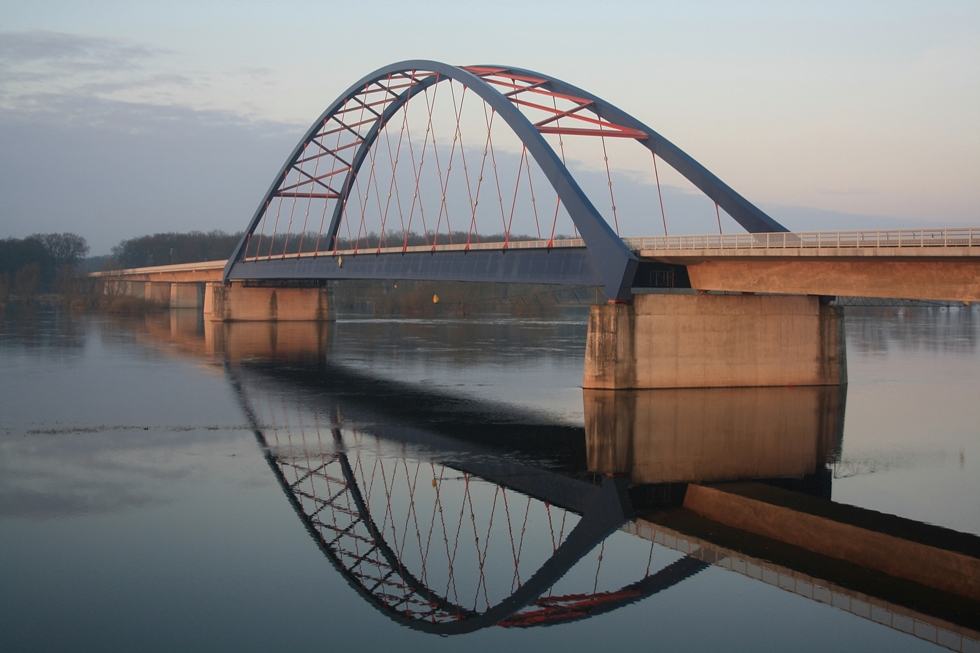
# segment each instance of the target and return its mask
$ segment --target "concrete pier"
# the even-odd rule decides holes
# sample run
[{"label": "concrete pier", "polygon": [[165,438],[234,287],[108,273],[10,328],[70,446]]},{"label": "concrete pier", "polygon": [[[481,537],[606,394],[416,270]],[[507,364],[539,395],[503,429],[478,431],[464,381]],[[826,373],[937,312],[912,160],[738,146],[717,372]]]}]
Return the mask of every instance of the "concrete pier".
[{"label": "concrete pier", "polygon": [[206,288],[203,308],[205,320],[216,321],[329,321],[331,318],[329,310],[328,291],[326,287],[249,287],[237,282],[227,285],[219,283],[209,282]]},{"label": "concrete pier", "polygon": [[202,309],[204,304],[204,297],[205,283],[172,283],[170,286],[170,293],[169,304],[170,308],[185,308]]},{"label": "concrete pier", "polygon": [[145,299],[146,295],[148,282],[137,280],[129,280],[108,278],[103,280],[103,293],[110,296],[126,296],[135,297],[139,299]]},{"label": "concrete pier", "polygon": [[170,282],[146,282],[145,287],[145,300],[161,306],[169,307],[172,291]]},{"label": "concrete pier", "polygon": [[202,309],[204,302],[204,283],[184,282],[162,282],[115,280],[105,281],[104,292],[108,295],[120,295],[134,297],[146,301],[163,308]]},{"label": "concrete pier", "polygon": [[822,304],[814,296],[722,295],[701,293],[697,294],[656,294],[636,295],[633,305],[594,305],[590,311],[583,387],[593,389],[744,387],[810,385],[838,385],[847,381],[842,318],[837,307]]}]

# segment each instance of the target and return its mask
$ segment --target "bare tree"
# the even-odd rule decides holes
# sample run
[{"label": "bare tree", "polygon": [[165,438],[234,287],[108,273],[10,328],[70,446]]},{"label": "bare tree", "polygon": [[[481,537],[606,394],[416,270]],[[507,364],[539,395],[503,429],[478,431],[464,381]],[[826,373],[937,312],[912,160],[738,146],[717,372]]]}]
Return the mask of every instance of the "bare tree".
[{"label": "bare tree", "polygon": [[90,250],[84,238],[74,233],[66,232],[38,235],[49,255],[53,260],[55,269],[59,270],[66,266],[73,268],[80,264]]}]

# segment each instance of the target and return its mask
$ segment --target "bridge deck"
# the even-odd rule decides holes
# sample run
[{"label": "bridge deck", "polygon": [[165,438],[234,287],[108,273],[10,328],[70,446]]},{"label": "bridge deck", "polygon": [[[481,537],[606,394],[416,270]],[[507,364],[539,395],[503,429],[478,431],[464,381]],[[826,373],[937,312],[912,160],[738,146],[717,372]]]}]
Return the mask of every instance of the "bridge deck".
[{"label": "bridge deck", "polygon": [[[858,231],[794,232],[627,237],[622,239],[634,253],[645,258],[679,257],[688,258],[736,256],[790,257],[921,257],[926,256],[951,257],[980,256],[980,228],[938,228]],[[284,259],[450,251],[511,250],[567,248],[581,248],[586,245],[581,238],[554,240],[517,240],[508,242],[456,243],[401,247],[377,247],[250,257],[245,261],[258,262]],[[113,277],[151,274],[208,273],[224,268],[225,260],[134,268],[90,273],[94,277]]]},{"label": "bridge deck", "polygon": [[[980,228],[930,228],[893,230],[657,236],[622,239],[629,249],[642,260],[687,266],[692,287],[700,290],[980,301]],[[399,279],[508,282],[577,285],[601,285],[601,278],[582,239],[452,243],[406,247],[379,247],[252,257],[236,262],[229,277],[238,280],[317,279]],[[138,281],[195,282],[220,280],[225,261],[206,262],[92,273],[96,277]]]},{"label": "bridge deck", "polygon": [[220,281],[227,260],[216,260],[181,264],[154,266],[116,270],[108,270],[89,273],[90,277],[109,280],[184,283],[215,281]]}]

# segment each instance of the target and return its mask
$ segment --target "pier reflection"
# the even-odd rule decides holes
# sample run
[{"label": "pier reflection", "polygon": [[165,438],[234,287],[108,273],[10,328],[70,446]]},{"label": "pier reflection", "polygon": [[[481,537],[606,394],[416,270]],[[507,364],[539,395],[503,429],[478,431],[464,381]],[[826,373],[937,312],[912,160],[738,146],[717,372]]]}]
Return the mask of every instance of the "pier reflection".
[{"label": "pier reflection", "polygon": [[799,477],[816,475],[838,453],[843,432],[846,385],[766,388],[729,388],[625,391],[583,390],[583,397],[589,470],[598,472],[628,475],[634,484],[667,483],[770,477]]},{"label": "pier reflection", "polygon": [[251,359],[285,362],[292,361],[304,363],[323,359],[328,351],[331,323],[302,321],[286,322],[214,322],[204,319],[200,311],[192,309],[176,309],[161,313],[150,314],[139,320],[124,320],[120,324],[138,336],[142,332],[149,336],[148,345],[172,345],[182,352],[203,357],[214,356],[234,362]]},{"label": "pier reflection", "polygon": [[296,321],[292,322],[206,322],[204,324],[204,337],[208,350],[219,354],[231,361],[253,358],[268,360],[306,362],[324,359],[327,352],[331,324],[327,322]]}]

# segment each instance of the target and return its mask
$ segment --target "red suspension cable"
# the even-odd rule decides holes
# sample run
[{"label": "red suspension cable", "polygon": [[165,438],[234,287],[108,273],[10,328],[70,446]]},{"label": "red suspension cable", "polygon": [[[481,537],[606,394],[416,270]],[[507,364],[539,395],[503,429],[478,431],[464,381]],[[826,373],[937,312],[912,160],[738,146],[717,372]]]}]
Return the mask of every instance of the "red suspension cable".
[{"label": "red suspension cable", "polygon": [[657,161],[656,154],[651,151],[653,157],[653,161],[657,186],[658,194],[662,216],[665,237],[667,234],[667,228],[664,207],[659,179],[659,175],[657,169]]},{"label": "red suspension cable", "polygon": [[512,223],[516,207],[516,202],[526,154],[526,145],[522,147],[522,153],[518,168],[517,178],[515,184],[515,189],[513,197],[509,220],[505,230],[505,237],[503,249],[507,249],[508,247]]},{"label": "red suspension cable", "polygon": [[613,212],[615,228],[617,236],[619,236],[619,230],[617,210],[613,190],[613,185],[611,179],[611,175],[608,161],[608,157],[606,148],[605,137],[600,138],[602,145],[604,163],[607,175],[607,181],[610,197],[612,213]]}]

